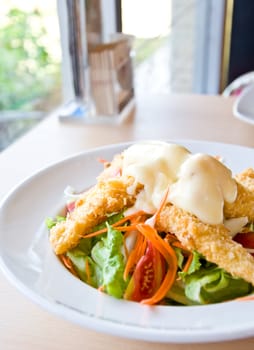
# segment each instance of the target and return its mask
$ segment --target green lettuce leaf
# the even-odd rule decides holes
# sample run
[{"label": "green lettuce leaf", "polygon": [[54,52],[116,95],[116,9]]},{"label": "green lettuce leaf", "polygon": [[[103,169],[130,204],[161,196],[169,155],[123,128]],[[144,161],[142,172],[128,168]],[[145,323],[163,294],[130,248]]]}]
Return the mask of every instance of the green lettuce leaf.
[{"label": "green lettuce leaf", "polygon": [[79,243],[77,247],[79,249],[86,255],[90,255],[91,254],[92,244],[92,239],[90,238],[82,238]]},{"label": "green lettuce leaf", "polygon": [[108,233],[107,231],[107,236],[98,241],[92,249],[91,255],[96,264],[102,269],[102,285],[104,289],[108,294],[113,296],[117,298],[122,298],[123,294],[126,287],[126,283],[123,278],[124,268],[125,266],[124,257],[122,253],[123,241],[123,237],[121,232],[113,228],[107,222]]},{"label": "green lettuce leaf", "polygon": [[[93,287],[98,288],[102,283],[102,273],[101,269],[84,251],[77,247],[67,252],[67,255],[72,262],[75,270],[81,280],[85,282]],[[87,275],[87,263],[88,265],[88,269],[89,273]]]},{"label": "green lettuce leaf", "polygon": [[182,253],[182,250],[180,248],[174,247],[174,250],[176,254],[177,260],[178,268],[182,269],[183,268],[184,256]]},{"label": "green lettuce leaf", "polygon": [[[249,294],[252,290],[251,284],[240,278],[233,277],[228,273],[214,264],[209,262],[200,254],[194,251],[193,254],[193,258],[190,266],[187,272],[180,271],[178,274],[181,279],[177,279],[173,286],[168,292],[166,296],[168,298],[172,301],[184,305],[195,305],[208,304],[226,301]],[[178,265],[180,269],[183,267],[181,255],[178,251]]]},{"label": "green lettuce leaf", "polygon": [[46,218],[45,223],[47,228],[50,229],[55,226],[58,222],[64,221],[67,219],[64,217],[59,215],[54,218],[52,218],[50,217]]},{"label": "green lettuce leaf", "polygon": [[170,299],[170,301],[174,301],[173,305],[174,304],[177,303],[183,305],[195,305],[196,303],[192,300],[187,297],[185,293],[185,286],[182,280],[176,280],[174,284],[167,293],[165,297]]},{"label": "green lettuce leaf", "polygon": [[252,289],[251,284],[247,282],[240,278],[233,277],[228,273],[214,265],[211,264],[209,267],[202,267],[198,270],[191,274],[184,275],[183,281],[185,285],[185,293],[186,297],[192,301],[197,304],[207,304],[220,302],[236,298],[250,293]]}]

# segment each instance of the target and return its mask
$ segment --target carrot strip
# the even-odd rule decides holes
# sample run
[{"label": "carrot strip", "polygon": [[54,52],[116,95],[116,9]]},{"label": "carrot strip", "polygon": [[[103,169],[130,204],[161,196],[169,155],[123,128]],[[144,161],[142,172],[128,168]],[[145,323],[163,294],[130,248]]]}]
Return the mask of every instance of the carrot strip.
[{"label": "carrot strip", "polygon": [[173,284],[175,280],[177,271],[177,260],[175,252],[173,248],[169,245],[159,236],[157,232],[154,228],[147,224],[137,224],[137,228],[146,238],[146,239],[150,240],[153,245],[164,257],[168,265],[168,270],[164,279],[161,285],[154,295],[150,298],[142,300],[141,303],[150,305],[155,304],[161,300],[166,294]]},{"label": "carrot strip", "polygon": [[139,216],[145,216],[149,215],[145,212],[141,210],[140,210],[121,219],[117,222],[112,225],[112,226],[116,226],[121,225],[121,224],[126,222],[127,221],[131,221],[133,219],[137,218]]},{"label": "carrot strip", "polygon": [[77,277],[78,276],[71,261],[67,256],[62,254],[63,255],[59,255],[60,260],[61,260],[64,265],[71,273]]},{"label": "carrot strip", "polygon": [[189,253],[189,250],[183,246],[180,242],[176,237],[175,235],[171,234],[167,234],[165,238],[164,239],[166,242],[174,247],[180,248],[180,249],[184,250],[184,251]]},{"label": "carrot strip", "polygon": [[185,263],[183,270],[182,268],[183,273],[184,271],[186,274],[192,262],[193,258],[193,254],[191,253],[190,253],[187,259],[186,265]]},{"label": "carrot strip", "polygon": [[144,237],[142,234],[138,234],[137,239],[135,245],[133,249],[129,255],[125,268],[123,276],[124,280],[127,280],[129,274],[132,269],[137,263],[143,254],[146,246],[146,244],[144,245],[145,238]]},{"label": "carrot strip", "polygon": [[176,241],[172,242],[172,244],[173,246],[181,249],[185,251],[189,251],[178,241]]},{"label": "carrot strip", "polygon": [[85,235],[81,237],[84,238],[89,238],[97,236],[103,233],[107,232],[107,228],[106,228],[99,230]]},{"label": "carrot strip", "polygon": [[177,260],[173,248],[165,242],[164,241],[158,234],[156,230],[154,228],[147,224],[138,224],[137,226],[137,230],[139,230],[147,239],[151,240],[151,241],[159,252],[166,258],[173,256],[175,257],[176,264],[177,266]]},{"label": "carrot strip", "polygon": [[160,216],[161,212],[167,201],[169,190],[169,186],[168,186],[163,196],[160,204],[158,209],[154,215],[155,219],[155,223],[156,222],[158,217]]},{"label": "carrot strip", "polygon": [[249,301],[254,300],[254,295],[250,295],[248,296],[240,297],[233,300],[236,301]]},{"label": "carrot strip", "polygon": [[98,156],[97,161],[103,164],[106,164],[104,163],[109,164],[110,164],[110,162],[100,157],[99,158]]},{"label": "carrot strip", "polygon": [[170,243],[171,242],[178,241],[177,237],[173,234],[171,233],[167,233],[166,237],[165,237],[168,242]]},{"label": "carrot strip", "polygon": [[[124,239],[125,239],[133,233],[133,230],[129,230],[129,232],[127,229],[124,233]],[[136,232],[136,229],[135,230]]]},{"label": "carrot strip", "polygon": [[123,232],[127,232],[131,231],[136,230],[136,223],[135,225],[125,226],[114,226],[115,229]]},{"label": "carrot strip", "polygon": [[[143,211],[139,211],[137,212],[132,214],[121,219],[115,223],[111,225],[112,227],[116,228],[116,226],[118,226],[128,221],[130,221],[138,216],[143,215],[141,216],[148,215]],[[105,228],[97,231],[86,234],[81,237],[86,238],[88,238],[96,236],[101,234],[107,232],[107,228]]]},{"label": "carrot strip", "polygon": [[153,216],[146,221],[146,224],[148,224],[153,227],[155,226],[157,220],[160,215],[163,208],[166,203],[168,196],[169,190],[169,186],[168,186],[163,196],[159,206],[157,210]]},{"label": "carrot strip", "polygon": [[144,255],[147,247],[147,241],[148,240],[144,239],[142,245],[140,247],[140,257]]},{"label": "carrot strip", "polygon": [[[125,254],[128,260],[129,254],[126,244],[126,240],[128,236],[129,237],[132,233],[133,235],[133,231],[137,231],[135,226],[137,223],[144,222],[147,215],[146,213],[144,219],[144,214],[140,214],[142,215],[138,216],[132,220],[131,221],[131,229],[127,230],[125,225],[125,227],[123,227],[122,231],[124,231],[124,248]],[[142,253],[143,252],[144,252],[146,248],[146,241],[144,240],[143,244],[143,248],[142,245],[140,248]],[[121,227],[116,227],[116,229],[121,230]]]}]

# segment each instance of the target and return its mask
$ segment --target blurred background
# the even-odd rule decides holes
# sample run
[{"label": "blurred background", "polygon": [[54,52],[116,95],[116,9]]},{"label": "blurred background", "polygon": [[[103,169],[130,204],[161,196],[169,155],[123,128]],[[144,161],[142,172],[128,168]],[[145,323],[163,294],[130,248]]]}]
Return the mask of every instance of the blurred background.
[{"label": "blurred background", "polygon": [[[243,74],[254,70],[254,44],[250,34],[254,28],[254,2],[250,0],[72,0],[84,3],[85,8],[86,30],[85,37],[89,48],[109,41],[113,33],[124,33],[134,37],[132,51],[135,95],[179,93],[221,94],[230,83]],[[17,0],[1,0],[0,27],[0,151],[4,149],[43,119],[54,109],[73,98],[73,89],[68,42],[68,15],[67,0],[27,0],[26,2]]]}]

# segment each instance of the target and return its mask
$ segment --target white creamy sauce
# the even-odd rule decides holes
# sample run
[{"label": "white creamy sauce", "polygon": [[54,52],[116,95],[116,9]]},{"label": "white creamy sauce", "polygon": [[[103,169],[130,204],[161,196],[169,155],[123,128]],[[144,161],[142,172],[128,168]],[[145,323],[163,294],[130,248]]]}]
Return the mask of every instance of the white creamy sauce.
[{"label": "white creamy sauce", "polygon": [[242,232],[242,230],[244,227],[248,222],[248,217],[240,217],[236,218],[233,218],[225,220],[224,221],[224,226],[228,229],[231,236],[233,238],[237,233]]},{"label": "white creamy sauce", "polygon": [[185,148],[179,145],[162,142],[144,142],[130,146],[123,154],[123,175],[129,175],[135,177],[135,182],[143,184],[144,188],[137,197],[134,210],[143,210],[153,214],[156,211],[166,190],[170,185],[169,192],[168,201],[185,210],[192,213],[205,223],[214,224],[218,224],[223,223],[223,211],[224,201],[231,203],[236,199],[237,193],[237,187],[230,170],[219,161],[213,157],[205,154],[192,154]]}]

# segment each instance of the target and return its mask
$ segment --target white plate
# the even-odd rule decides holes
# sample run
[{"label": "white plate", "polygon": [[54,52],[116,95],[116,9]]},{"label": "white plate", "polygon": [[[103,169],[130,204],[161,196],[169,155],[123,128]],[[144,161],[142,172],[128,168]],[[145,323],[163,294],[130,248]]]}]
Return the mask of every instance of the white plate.
[{"label": "white plate", "polygon": [[[102,332],[125,337],[149,341],[186,343],[191,342],[210,342],[248,337],[254,335],[254,302],[230,302],[212,305],[183,307],[179,306],[145,306],[137,303],[115,299],[100,292],[88,286],[69,273],[59,262],[53,253],[48,241],[48,234],[44,224],[45,217],[54,216],[64,204],[63,191],[68,184],[79,191],[93,184],[102,167],[96,158],[100,157],[110,160],[114,154],[126,148],[126,144],[120,144],[97,149],[79,154],[51,166],[35,174],[16,187],[3,201],[0,208],[0,265],[7,278],[24,294],[38,304],[49,311],[82,326]],[[201,152],[216,155],[221,155],[234,173],[242,171],[245,167],[254,166],[254,150],[238,146],[215,143],[192,141],[177,141],[194,152]]]},{"label": "white plate", "polygon": [[251,84],[251,85],[245,88],[237,98],[234,103],[233,108],[233,114],[239,119],[247,123],[254,125],[254,84]]}]

